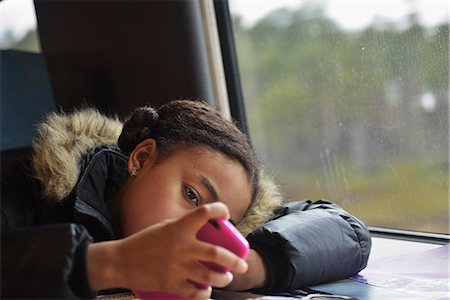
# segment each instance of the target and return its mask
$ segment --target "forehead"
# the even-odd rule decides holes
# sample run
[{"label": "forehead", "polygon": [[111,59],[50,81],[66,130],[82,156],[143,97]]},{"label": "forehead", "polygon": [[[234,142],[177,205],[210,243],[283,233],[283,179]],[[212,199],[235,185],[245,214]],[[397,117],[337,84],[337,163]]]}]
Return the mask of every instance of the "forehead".
[{"label": "forehead", "polygon": [[173,155],[182,161],[183,169],[187,176],[196,176],[206,186],[205,181],[209,181],[211,185],[208,189],[213,188],[217,193],[218,200],[226,204],[229,208],[232,219],[237,222],[242,218],[250,204],[252,193],[252,187],[249,181],[247,173],[241,164],[229,158],[223,154],[205,147],[191,147],[176,151]]}]

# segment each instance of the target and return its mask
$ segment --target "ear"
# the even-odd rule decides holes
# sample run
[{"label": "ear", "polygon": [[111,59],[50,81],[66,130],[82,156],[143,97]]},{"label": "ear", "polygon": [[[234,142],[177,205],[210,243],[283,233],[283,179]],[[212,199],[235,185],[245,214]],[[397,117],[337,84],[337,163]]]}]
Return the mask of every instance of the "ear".
[{"label": "ear", "polygon": [[134,167],[139,170],[143,168],[144,164],[154,164],[158,156],[158,152],[156,140],[148,138],[139,143],[131,153],[129,157],[128,164],[128,172],[131,173]]}]

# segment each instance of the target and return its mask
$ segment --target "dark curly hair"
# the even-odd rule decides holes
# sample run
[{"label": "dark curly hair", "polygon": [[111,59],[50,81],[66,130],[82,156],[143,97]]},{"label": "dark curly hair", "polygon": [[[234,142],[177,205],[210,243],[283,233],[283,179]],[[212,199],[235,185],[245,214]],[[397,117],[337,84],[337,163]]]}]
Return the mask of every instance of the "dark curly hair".
[{"label": "dark curly hair", "polygon": [[117,144],[122,151],[128,154],[132,152],[139,143],[148,138],[156,139],[161,159],[166,158],[176,150],[184,147],[201,146],[220,152],[232,160],[241,164],[245,169],[253,191],[250,208],[254,203],[259,191],[260,169],[260,164],[246,135],[232,122],[226,119],[218,112],[203,102],[186,100],[180,100],[167,103],[156,109],[150,106],[137,107],[125,123]]}]

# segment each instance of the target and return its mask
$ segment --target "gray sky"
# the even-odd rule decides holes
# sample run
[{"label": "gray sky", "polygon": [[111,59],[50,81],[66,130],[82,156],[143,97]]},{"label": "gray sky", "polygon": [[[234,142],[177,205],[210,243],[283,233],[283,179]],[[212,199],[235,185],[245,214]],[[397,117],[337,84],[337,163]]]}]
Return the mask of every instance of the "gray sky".
[{"label": "gray sky", "polygon": [[296,9],[308,3],[316,3],[324,6],[326,15],[334,20],[345,29],[352,30],[359,30],[368,26],[377,18],[400,22],[413,12],[417,12],[419,16],[419,21],[426,26],[431,27],[449,20],[450,10],[449,0],[343,0],[239,0],[229,0],[232,14],[236,14],[241,16],[245,25],[250,26],[270,12],[283,7],[287,8]]}]

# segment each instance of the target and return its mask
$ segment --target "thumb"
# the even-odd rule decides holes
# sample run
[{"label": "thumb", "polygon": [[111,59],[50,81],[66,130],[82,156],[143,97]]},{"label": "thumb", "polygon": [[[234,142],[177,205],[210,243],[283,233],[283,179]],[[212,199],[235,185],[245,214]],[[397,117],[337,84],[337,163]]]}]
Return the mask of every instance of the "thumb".
[{"label": "thumb", "polygon": [[194,210],[190,213],[186,215],[177,222],[181,229],[189,232],[190,233],[196,234],[199,229],[207,222],[211,219],[222,218],[229,219],[229,211],[226,205],[220,202],[216,202],[214,203],[206,204],[201,206]]}]

